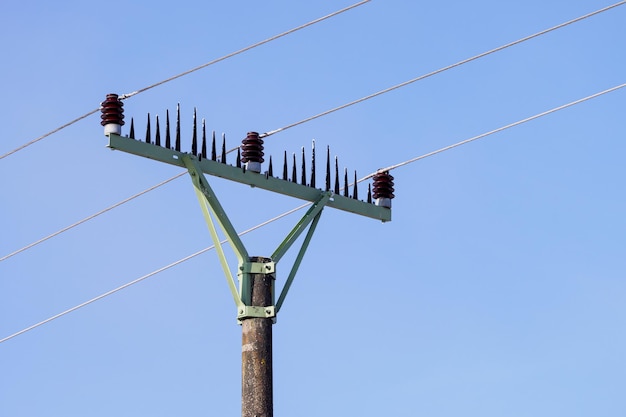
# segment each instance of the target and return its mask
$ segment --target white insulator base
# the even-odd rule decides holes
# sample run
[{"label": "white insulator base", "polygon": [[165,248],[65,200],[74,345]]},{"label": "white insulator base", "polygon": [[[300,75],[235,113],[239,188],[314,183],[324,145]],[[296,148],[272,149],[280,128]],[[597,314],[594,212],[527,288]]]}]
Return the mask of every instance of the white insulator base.
[{"label": "white insulator base", "polygon": [[261,163],[259,162],[250,161],[245,164],[247,172],[248,171],[252,171],[258,173],[262,172],[261,171]]},{"label": "white insulator base", "polygon": [[112,133],[121,136],[121,125],[112,123],[111,123],[104,126],[104,135],[107,136]]},{"label": "white insulator base", "polygon": [[391,208],[391,199],[389,198],[377,198],[375,201],[375,205],[378,206],[389,208]]}]

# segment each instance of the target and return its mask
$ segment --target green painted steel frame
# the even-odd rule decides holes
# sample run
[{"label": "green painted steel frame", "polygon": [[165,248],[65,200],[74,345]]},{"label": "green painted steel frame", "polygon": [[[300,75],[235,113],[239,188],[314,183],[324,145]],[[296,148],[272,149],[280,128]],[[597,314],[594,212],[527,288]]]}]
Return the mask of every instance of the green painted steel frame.
[{"label": "green painted steel frame", "polygon": [[[391,221],[391,212],[389,208],[378,206],[307,186],[230,166],[220,162],[199,158],[193,155],[157,146],[114,134],[109,134],[109,148],[122,151],[166,163],[186,168],[189,173],[206,222],[230,290],[237,308],[237,317],[239,324],[244,318],[255,317],[275,318],[283,304],[319,221],[323,208],[327,206],[384,221]],[[270,262],[252,262],[244,245],[204,175],[204,173],[216,176],[309,201],[313,203],[307,212],[279,245],[272,255]],[[272,300],[274,305],[262,307],[250,306],[250,274],[267,274],[272,276],[274,282],[277,264],[308,226],[308,230],[277,302]],[[219,226],[236,255],[238,263],[238,289],[230,269],[219,237],[215,223]],[[275,293],[272,283],[273,299]]]},{"label": "green painted steel frame", "polygon": [[[291,231],[274,252],[270,262],[250,262],[248,253],[237,233],[208,182],[200,170],[196,159],[189,155],[185,155],[181,158],[183,163],[187,168],[191,178],[222,267],[237,309],[237,318],[240,323],[243,318],[254,317],[275,318],[284,301],[309,244],[323,209],[330,200],[332,193],[328,192],[323,193]],[[272,306],[259,307],[250,305],[250,289],[251,285],[250,274],[264,274],[271,275],[275,280],[276,265],[287,251],[310,224],[309,229],[279,297],[278,303],[273,302]],[[238,292],[215,226],[216,221],[237,256],[238,264],[239,291]],[[275,294],[274,288],[272,283],[272,293]]]},{"label": "green painted steel frame", "polygon": [[[208,159],[199,160],[196,156],[113,134],[109,134],[109,148],[122,151],[177,166],[186,168],[182,158],[187,156],[197,161],[198,171],[211,175],[290,196],[312,202],[316,202],[325,191],[293,182],[254,172]],[[386,222],[391,220],[391,212],[389,208],[376,205],[337,194],[333,194],[327,204],[328,207],[350,212]]]}]

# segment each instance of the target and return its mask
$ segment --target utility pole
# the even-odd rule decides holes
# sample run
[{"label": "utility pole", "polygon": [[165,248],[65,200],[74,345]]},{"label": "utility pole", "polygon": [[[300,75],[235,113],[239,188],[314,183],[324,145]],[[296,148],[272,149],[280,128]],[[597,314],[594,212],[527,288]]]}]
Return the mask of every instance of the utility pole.
[{"label": "utility pole", "polygon": [[[237,321],[242,327],[242,417],[273,417],[272,338],[272,326],[288,292],[325,207],[330,207],[386,222],[391,220],[391,200],[394,196],[393,177],[387,172],[380,172],[373,176],[373,186],[369,188],[366,201],[359,201],[355,171],[351,195],[346,169],[341,189],[338,163],[336,157],[334,185],[331,180],[330,151],[327,147],[325,188],[316,188],[316,165],[314,144],[312,150],[310,181],[307,181],[304,147],[302,151],[301,173],[299,177],[294,154],[290,179],[286,152],[284,158],[282,176],[274,177],[272,161],[270,156],[268,169],[262,173],[264,159],[263,140],[257,132],[249,132],[239,148],[234,166],[226,164],[225,136],[222,141],[221,154],[218,158],[214,132],[209,153],[204,122],[200,142],[195,109],[190,153],[181,151],[180,112],[178,108],[174,141],[170,134],[169,112],[166,113],[165,137],[162,143],[158,116],[153,140],[149,114],[144,141],[136,140],[132,118],[129,136],[121,137],[121,127],[124,123],[123,104],[116,94],[108,94],[101,106],[104,131],[109,140],[107,147],[187,169],[193,185],[237,310]],[[311,206],[270,257],[250,256],[204,174],[219,177],[311,202]],[[305,237],[276,301],[275,297],[276,265],[306,230]],[[236,275],[231,271],[218,235],[218,228],[226,237],[238,260]]]},{"label": "utility pole", "polygon": [[[242,417],[273,417],[272,337],[272,319],[255,317],[242,320]],[[272,295],[275,277],[271,274],[257,273],[251,275],[251,291],[250,298],[252,306],[264,307],[273,304]],[[249,261],[263,263],[270,262],[271,259],[259,257],[253,258]]]}]

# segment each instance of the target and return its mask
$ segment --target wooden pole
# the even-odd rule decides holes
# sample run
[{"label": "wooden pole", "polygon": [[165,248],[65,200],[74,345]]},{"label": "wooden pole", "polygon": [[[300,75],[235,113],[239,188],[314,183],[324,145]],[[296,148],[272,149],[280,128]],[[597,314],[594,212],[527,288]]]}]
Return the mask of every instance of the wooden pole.
[{"label": "wooden pole", "polygon": [[[272,326],[273,322],[271,318],[247,318],[242,320],[242,417],[273,417],[272,348]],[[269,274],[250,274],[251,306],[271,306],[273,302],[272,292],[274,276]],[[260,257],[251,257],[250,262],[270,262],[271,259]]]}]

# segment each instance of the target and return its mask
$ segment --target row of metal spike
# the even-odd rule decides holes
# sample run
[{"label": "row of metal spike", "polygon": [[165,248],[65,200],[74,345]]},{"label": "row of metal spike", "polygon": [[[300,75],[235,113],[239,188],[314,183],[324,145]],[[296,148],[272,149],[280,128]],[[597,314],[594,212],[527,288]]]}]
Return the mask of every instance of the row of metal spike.
[{"label": "row of metal spike", "polygon": [[[198,138],[198,132],[196,109],[194,109],[191,154],[195,155],[200,159],[209,159],[226,164],[226,139],[223,133],[221,151],[218,159],[215,133],[213,130],[210,147],[210,153],[208,152],[206,126],[204,118],[202,121],[200,142]],[[169,111],[166,111],[166,116],[164,137],[162,137],[160,126],[159,115],[156,116],[155,132],[153,138],[150,114],[148,114],[146,127],[145,142],[181,152],[180,115],[180,107],[177,105],[176,125],[175,134],[173,141],[170,132],[170,126]],[[287,152],[285,150],[281,178],[285,180],[316,188],[316,164],[315,141],[313,141],[312,149],[310,181],[307,181],[305,150],[302,146],[301,170],[298,176],[296,155],[294,152],[291,173],[289,176]],[[331,170],[330,147],[327,147],[326,173],[324,190],[358,200],[357,174],[355,170],[351,195],[347,168],[344,169],[343,182],[343,187],[340,186],[339,166],[337,157],[335,157],[334,184],[331,179]],[[241,151],[237,148],[236,166],[246,170],[246,163],[242,164]],[[274,173],[272,157],[270,155],[268,168],[265,174],[273,177]],[[131,119],[129,138],[136,139],[135,134],[134,120]],[[371,185],[368,185],[367,202],[372,203]]]},{"label": "row of metal spike", "polygon": [[[261,165],[264,161],[263,141],[257,132],[249,132],[238,149],[236,165],[244,170],[248,169],[254,172],[261,173]],[[104,127],[105,135],[114,134],[121,135],[121,125],[124,125],[123,104],[118,95],[113,93],[107,95],[105,99],[101,104],[101,123]],[[373,187],[368,186],[367,202],[371,203],[373,195],[376,205],[391,208],[391,201],[394,197],[393,178],[388,171],[381,171],[373,175]],[[174,147],[171,146],[169,111],[166,112],[166,122],[165,143],[161,146],[161,136],[158,115],[156,119],[156,130],[154,144],[181,152],[180,129],[180,106],[177,104],[177,114],[176,133]],[[192,153],[200,158],[207,158],[206,131],[204,118],[202,122],[202,135],[201,150],[198,152],[198,143],[196,110],[194,107],[192,147]],[[344,174],[343,196],[358,199],[357,179],[355,170],[352,197],[348,192],[349,187],[347,169]],[[330,191],[331,186],[330,173],[330,152],[328,148],[327,155],[325,191]],[[339,171],[337,158],[335,158],[335,174],[334,193],[339,194],[341,190],[339,186]],[[313,141],[312,169],[311,180],[308,186],[315,188],[315,146]],[[305,155],[303,147],[302,154],[302,167],[301,184],[306,185]],[[152,143],[151,132],[150,115],[148,113],[148,120],[146,130],[146,143]],[[212,160],[217,161],[215,133],[213,131],[211,155]],[[226,153],[225,136],[223,135],[220,162],[226,163]],[[287,157],[285,152],[282,180],[288,181]],[[297,183],[296,157],[294,153],[294,157],[291,181]],[[131,118],[130,138],[135,139],[134,122]],[[273,175],[272,161],[270,156],[269,170],[264,173],[268,176]]]}]

